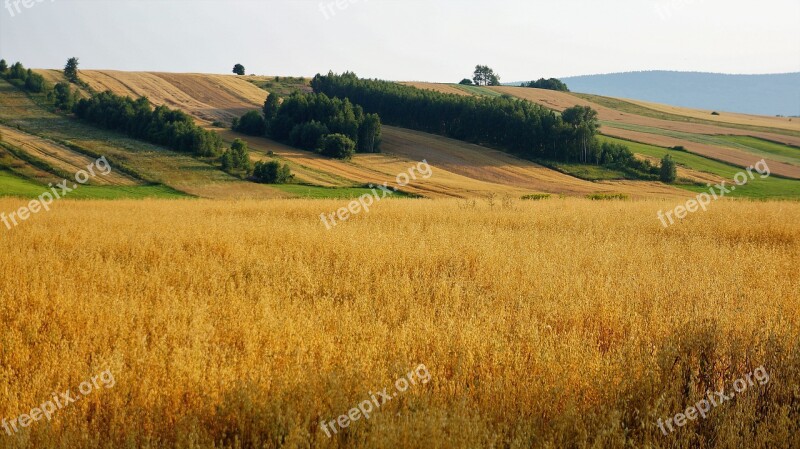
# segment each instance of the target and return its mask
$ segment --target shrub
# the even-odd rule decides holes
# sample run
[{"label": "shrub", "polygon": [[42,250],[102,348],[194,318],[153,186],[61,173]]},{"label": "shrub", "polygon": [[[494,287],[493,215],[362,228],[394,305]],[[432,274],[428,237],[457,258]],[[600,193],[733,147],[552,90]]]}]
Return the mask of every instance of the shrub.
[{"label": "shrub", "polygon": [[25,84],[25,89],[33,93],[40,93],[44,91],[46,87],[46,83],[44,79],[41,75],[34,73],[28,68]]},{"label": "shrub", "polygon": [[253,172],[253,177],[255,181],[267,184],[284,184],[291,181],[294,177],[291,173],[289,166],[287,164],[281,165],[278,161],[261,162],[256,162]]},{"label": "shrub", "polygon": [[227,172],[232,172],[241,171],[248,175],[252,170],[252,165],[249,156],[248,144],[240,139],[235,139],[229,150],[226,150],[220,159],[222,165],[222,169]]},{"label": "shrub", "polygon": [[325,136],[322,142],[322,155],[344,160],[350,160],[355,152],[355,143],[349,138],[342,134],[331,134],[326,136]]},{"label": "shrub", "polygon": [[71,111],[76,101],[77,95],[77,91],[73,92],[68,83],[59,83],[55,85],[54,92],[54,104],[56,108],[65,111]]},{"label": "shrub", "polygon": [[523,200],[533,200],[535,201],[547,199],[551,198],[551,194],[528,194],[530,195],[525,195],[520,198]]},{"label": "shrub", "polygon": [[630,199],[628,195],[619,193],[621,194],[591,194],[586,196],[587,199],[598,201],[596,200],[625,200]]},{"label": "shrub", "polygon": [[250,111],[240,118],[235,124],[233,128],[235,131],[254,136],[263,136],[266,132],[266,124],[260,112],[258,111]]},{"label": "shrub", "polygon": [[661,181],[665,183],[673,183],[677,178],[677,169],[676,164],[672,159],[671,155],[667,154],[663,158],[661,162],[660,174],[659,175]]}]

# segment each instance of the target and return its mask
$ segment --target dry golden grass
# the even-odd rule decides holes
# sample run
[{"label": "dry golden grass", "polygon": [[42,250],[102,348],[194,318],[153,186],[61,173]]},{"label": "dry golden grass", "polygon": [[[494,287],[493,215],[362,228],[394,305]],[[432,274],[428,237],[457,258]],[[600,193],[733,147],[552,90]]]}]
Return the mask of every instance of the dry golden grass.
[{"label": "dry golden grass", "polygon": [[[245,140],[253,151],[253,160],[262,160],[269,150],[288,162],[299,181],[326,187],[336,187],[391,182],[397,174],[406,171],[410,165],[426,158],[437,171],[437,176],[423,183],[413,183],[405,188],[407,192],[431,198],[474,198],[492,194],[519,197],[526,194],[545,192],[581,196],[591,193],[624,193],[636,198],[676,198],[686,196],[686,192],[657,183],[594,183],[585,181],[488,149],[441,137],[385,126],[383,151],[387,154],[357,155],[351,163],[333,160],[305,151],[292,148],[270,140],[237,134],[227,130],[215,129],[230,143],[235,137]],[[262,106],[268,93],[237,76],[81,70],[81,77],[96,90],[110,90],[121,95],[146,96],[155,104],[163,104],[184,110],[208,126],[211,120],[226,120]],[[208,198],[225,198],[223,190],[180,184],[173,187],[189,193]],[[260,198],[281,197],[273,189],[261,188],[232,195],[236,198]],[[776,162],[773,172],[784,175],[784,165],[800,173],[800,168]],[[38,70],[53,81],[62,74],[53,70]],[[430,84],[437,89],[449,89],[464,94],[461,90],[447,84]],[[407,83],[424,89],[427,83]],[[519,89],[523,91],[541,91],[537,89]]]},{"label": "dry golden grass", "polygon": [[[327,232],[318,215],[345,205],[339,201],[215,202],[211,201],[61,202],[10,232],[0,227],[0,417],[13,418],[109,367],[117,386],[97,392],[12,437],[0,433],[3,448],[228,448],[431,448],[590,448],[794,448],[800,446],[800,225],[800,204],[721,201],[666,230],[657,222],[655,211],[677,205],[670,201],[619,202],[554,199],[501,206],[450,200],[387,200]],[[725,386],[763,364],[772,380],[713,410],[706,421],[693,422],[665,438],[654,423],[679,412],[711,390]],[[432,380],[405,393],[330,440],[319,427],[319,421],[334,419],[422,362],[429,368]],[[0,212],[16,209],[22,201],[0,198]]]},{"label": "dry golden grass", "polygon": [[[0,125],[0,140],[24,151],[28,154],[46,162],[52,166],[68,173],[77,173],[95,162],[95,158],[92,158],[46,139],[23,132],[14,128]],[[104,185],[133,186],[141,183],[126,175],[112,170],[109,174],[91,179],[91,184]]]},{"label": "dry golden grass", "polygon": [[720,115],[710,115],[715,111],[707,110],[702,110],[662,104],[630,99],[624,100],[656,111],[683,116],[716,122],[723,126],[730,124],[746,125],[800,131],[800,122],[797,118],[785,117],[775,117],[737,113],[724,112]]},{"label": "dry golden grass", "polygon": [[[233,75],[193,74],[183,74],[152,72],[130,72],[110,70],[81,70],[80,78],[95,90],[100,92],[109,90],[119,95],[126,95],[135,98],[146,95],[153,104],[167,106],[183,110],[205,121],[229,120],[255,108],[261,108],[268,94],[256,86]],[[54,81],[63,76],[60,72],[53,70],[36,70],[49,80]]]},{"label": "dry golden grass", "polygon": [[712,135],[747,135],[792,145],[800,145],[800,137],[789,136],[781,134],[753,131],[725,127],[723,123],[713,125],[667,120],[643,116],[613,109],[585,100],[570,93],[541,89],[501,86],[503,87],[490,87],[491,90],[539,103],[556,110],[562,110],[575,105],[589,106],[598,111],[599,119],[632,125],[645,126],[688,133]]}]

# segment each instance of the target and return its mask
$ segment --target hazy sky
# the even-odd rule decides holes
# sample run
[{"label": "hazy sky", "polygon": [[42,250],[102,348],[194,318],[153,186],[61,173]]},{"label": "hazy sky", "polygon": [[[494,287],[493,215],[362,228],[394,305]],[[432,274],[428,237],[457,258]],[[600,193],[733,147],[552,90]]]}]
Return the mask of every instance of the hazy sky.
[{"label": "hazy sky", "polygon": [[79,56],[82,68],[185,72],[229,73],[237,61],[245,65],[248,73],[279,75],[312,75],[319,72],[353,70],[360,76],[396,80],[457,81],[469,75],[476,64],[489,64],[508,82],[535,78],[656,69],[706,71],[729,73],[774,73],[800,71],[800,0],[766,0],[759,2],[740,0],[484,0],[337,0],[304,0],[137,0],[0,0],[0,57],[36,68],[61,68],[69,56]]}]

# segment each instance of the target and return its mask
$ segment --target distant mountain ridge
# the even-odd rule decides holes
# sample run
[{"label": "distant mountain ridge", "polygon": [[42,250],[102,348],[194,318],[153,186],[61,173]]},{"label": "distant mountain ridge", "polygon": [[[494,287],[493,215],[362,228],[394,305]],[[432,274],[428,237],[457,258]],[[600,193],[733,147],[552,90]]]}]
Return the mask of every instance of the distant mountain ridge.
[{"label": "distant mountain ridge", "polygon": [[781,74],[743,75],[732,75],[712,73],[665,71],[642,71],[561,78],[572,92],[576,92],[647,101],[700,109],[768,115],[800,116],[800,72]]}]

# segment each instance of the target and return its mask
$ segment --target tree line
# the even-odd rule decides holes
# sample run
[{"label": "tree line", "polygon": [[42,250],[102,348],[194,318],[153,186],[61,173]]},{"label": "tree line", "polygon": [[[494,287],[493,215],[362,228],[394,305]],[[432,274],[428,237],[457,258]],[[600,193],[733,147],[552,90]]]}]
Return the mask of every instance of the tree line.
[{"label": "tree line", "polygon": [[34,93],[42,93],[52,89],[51,85],[45,81],[44,77],[34,72],[30,69],[25,69],[21,63],[17,62],[9,67],[6,61],[3,58],[0,62],[0,75],[12,84],[21,89]]},{"label": "tree line", "polygon": [[535,88],[543,89],[566,92],[570,92],[567,85],[559,79],[553,78],[548,79],[540,78],[539,80],[521,84],[520,87]]},{"label": "tree line", "polygon": [[122,132],[134,138],[165,146],[178,151],[204,157],[217,157],[221,154],[222,142],[220,136],[215,132],[205,130],[196,125],[191,117],[182,111],[169,109],[165,106],[153,107],[145,96],[135,100],[127,96],[123,97],[107,91],[79,101],[75,105],[73,111],[77,117],[106,129]]},{"label": "tree line", "polygon": [[540,105],[508,96],[486,98],[455,95],[420,89],[387,81],[360,79],[353,73],[335,74],[330,71],[328,75],[316,75],[311,84],[315,92],[348,99],[372,113],[377,113],[384,123],[444,136],[468,142],[498,148],[528,158],[558,161],[590,163],[601,165],[628,165],[637,171],[651,170],[641,165],[625,145],[600,143],[596,137],[599,126],[596,111],[588,107],[576,106],[558,114]]},{"label": "tree line", "polygon": [[[9,67],[5,59],[0,59],[0,76],[19,89],[35,94],[43,94],[47,103],[51,103],[57,109],[64,111],[71,111],[79,96],[77,89],[73,90],[68,82],[62,82],[58,83],[54,86],[45,80],[44,77],[34,72],[30,69],[26,69],[19,61]],[[71,58],[66,65],[64,73],[68,80],[74,79],[76,82],[80,82],[77,77],[77,68],[78,60],[75,58]]]},{"label": "tree line", "polygon": [[332,98],[323,93],[303,94],[297,92],[282,100],[275,94],[269,94],[261,111],[251,111],[233,122],[232,127],[235,131],[257,136],[266,136],[302,149],[317,151],[328,156],[347,160],[356,152],[371,153],[378,152],[381,138],[381,121],[378,115],[365,113],[362,107],[351,103],[349,99]]},{"label": "tree line", "polygon": [[[247,143],[236,138],[230,149],[222,150],[222,140],[216,132],[205,130],[195,124],[191,116],[181,111],[161,106],[154,108],[145,96],[135,100],[108,92],[95,93],[78,76],[79,59],[72,57],[65,64],[64,75],[69,82],[62,82],[52,86],[40,76],[18,62],[9,67],[5,60],[0,60],[0,75],[18,88],[37,94],[44,93],[47,102],[63,112],[72,112],[79,118],[99,127],[125,133],[131,137],[197,156],[217,158],[224,171],[243,178],[249,177],[254,181],[264,183],[290,183],[294,178],[288,166],[277,161],[257,162],[254,166],[250,161]],[[78,89],[71,89],[70,83],[75,83],[87,89],[92,94],[89,98],[81,99]]]}]

